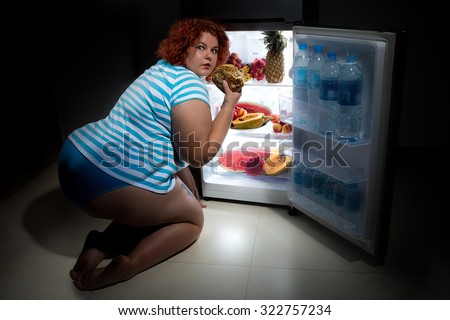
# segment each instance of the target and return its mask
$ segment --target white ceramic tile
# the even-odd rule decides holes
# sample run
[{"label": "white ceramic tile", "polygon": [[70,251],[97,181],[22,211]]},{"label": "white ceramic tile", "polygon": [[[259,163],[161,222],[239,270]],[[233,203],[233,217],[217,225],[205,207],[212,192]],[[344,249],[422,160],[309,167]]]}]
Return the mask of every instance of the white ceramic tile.
[{"label": "white ceramic tile", "polygon": [[28,206],[26,211],[22,213],[22,222],[20,226],[16,227],[4,238],[0,244],[0,251],[13,251],[13,250],[29,252],[49,251],[65,255],[78,255],[83,245],[87,233],[92,229],[104,229],[109,221],[97,219],[90,217],[85,213],[68,202],[63,196],[61,191],[58,189],[49,194],[45,195],[39,198]]},{"label": "white ceramic tile", "polygon": [[180,262],[215,264],[242,266],[250,266],[254,245],[260,210],[260,206],[247,205],[214,201],[207,201],[207,206],[204,210],[205,221],[203,230],[198,241],[189,248],[171,259],[171,261]]},{"label": "white ceramic tile", "polygon": [[258,228],[252,266],[279,268],[304,269],[338,271],[370,271],[377,270],[384,271],[383,267],[373,267],[362,259],[367,256],[361,253],[361,249],[357,248],[346,240],[331,232],[311,219],[303,215],[290,216],[284,208],[263,207],[261,210],[260,221]]},{"label": "white ceramic tile", "polygon": [[69,276],[69,272],[76,260],[59,255],[44,253],[16,253],[8,258],[6,263],[0,263],[0,299],[16,299],[20,300],[35,299],[57,300],[64,299],[86,299],[90,293],[80,291],[75,288]]},{"label": "white ceramic tile", "polygon": [[31,201],[23,192],[21,194],[16,194],[0,203],[0,231],[3,233],[8,231],[8,229],[18,227],[22,225],[23,214]]},{"label": "white ceramic tile", "polygon": [[158,265],[139,274],[128,281],[111,286],[100,290],[93,291],[88,299],[102,299],[106,300],[113,299],[127,299],[138,300],[153,299],[164,300],[168,299],[173,300],[184,300],[188,299],[197,300],[215,300],[244,299],[249,273],[249,268],[244,267],[209,265],[203,264],[176,263],[167,261]]},{"label": "white ceramic tile", "polygon": [[[0,231],[4,232],[5,228],[28,226],[33,224],[37,221],[48,218],[49,213],[55,212],[55,209],[61,209],[56,206],[65,200],[63,195],[60,191],[59,183],[57,179],[56,165],[52,165],[31,181],[20,189],[14,194],[0,203]],[[56,199],[57,203],[54,203]]]},{"label": "white ceramic tile", "polygon": [[15,193],[0,203],[0,219],[11,218],[17,217],[15,211],[19,210],[22,211],[26,209],[35,199],[59,187],[59,182],[57,176],[57,171],[56,164],[53,164],[27,184],[22,187]]},{"label": "white ceramic tile", "polygon": [[34,237],[23,228],[18,227],[14,227],[3,240],[0,244],[0,252],[6,255],[18,253],[48,253],[48,250],[39,244]]},{"label": "white ceramic tile", "polygon": [[361,299],[406,299],[410,298],[406,285],[402,277],[395,275],[374,274],[343,272],[283,269],[273,268],[251,268],[249,284],[246,299],[266,300],[271,299],[293,300],[306,299],[318,300]]}]

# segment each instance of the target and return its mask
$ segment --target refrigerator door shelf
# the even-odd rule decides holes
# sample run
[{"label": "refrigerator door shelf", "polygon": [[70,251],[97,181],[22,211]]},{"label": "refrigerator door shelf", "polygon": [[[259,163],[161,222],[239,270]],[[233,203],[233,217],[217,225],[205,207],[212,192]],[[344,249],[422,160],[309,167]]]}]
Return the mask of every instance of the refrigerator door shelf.
[{"label": "refrigerator door shelf", "polygon": [[[370,143],[369,135],[361,135],[361,138],[356,141],[340,140],[335,137],[332,131],[322,133],[317,131],[317,128],[313,128],[310,124],[309,120],[311,116],[310,114],[311,106],[309,103],[284,95],[280,95],[279,97],[280,119],[284,122],[289,123],[298,128],[308,133],[309,133],[311,139],[316,140],[323,140],[325,136],[328,138],[333,138],[335,144],[339,143],[349,147],[365,145]],[[336,118],[335,112],[321,106],[313,106],[320,115],[322,117],[331,119]]]},{"label": "refrigerator door shelf", "polygon": [[[291,206],[297,209],[301,212],[325,225],[337,233],[358,245],[364,248],[370,241],[367,234],[368,226],[364,224],[368,221],[367,220],[364,215],[364,209],[357,212],[347,213],[344,210],[340,211],[327,208],[324,202],[330,200],[325,200],[321,203],[316,202],[308,196],[303,195],[295,191],[289,189],[287,192],[288,197],[291,202]],[[333,202],[330,202],[329,206],[333,206]]]},{"label": "refrigerator door shelf", "polygon": [[[288,197],[291,202],[291,206],[308,215],[319,220],[346,237],[358,239],[358,241],[367,237],[367,224],[371,223],[367,218],[370,213],[370,207],[366,200],[368,196],[369,190],[366,178],[357,182],[353,179],[349,178],[349,174],[341,176],[337,174],[335,168],[319,167],[310,167],[305,170],[306,166],[301,165],[302,154],[293,149],[293,165],[291,172],[290,186],[287,192]],[[349,168],[349,170],[354,170],[354,168]],[[335,187],[339,184],[339,188]]]},{"label": "refrigerator door shelf", "polygon": [[304,165],[316,168],[333,177],[346,183],[362,181],[368,179],[368,174],[370,162],[370,144],[358,143],[360,144],[350,144],[339,142],[329,136],[307,131],[295,126],[293,132],[294,158],[302,162]]},{"label": "refrigerator door shelf", "polygon": [[326,175],[334,178],[346,184],[362,182],[368,180],[367,171],[368,171],[367,167],[341,166],[334,165],[332,166],[327,165],[323,155],[317,153],[309,152],[308,155],[297,149],[288,149],[286,148],[284,152],[285,154],[289,155],[294,159],[296,163],[300,162],[304,165],[312,168],[316,170],[320,171]]}]

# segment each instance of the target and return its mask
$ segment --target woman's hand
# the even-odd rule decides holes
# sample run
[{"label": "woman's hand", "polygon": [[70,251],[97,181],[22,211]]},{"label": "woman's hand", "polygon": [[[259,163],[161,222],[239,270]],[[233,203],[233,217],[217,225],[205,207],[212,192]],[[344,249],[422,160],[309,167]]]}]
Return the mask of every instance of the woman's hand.
[{"label": "woman's hand", "polygon": [[222,80],[222,82],[224,89],[225,93],[224,102],[223,104],[225,105],[225,104],[232,107],[233,108],[239,100],[242,94],[241,90],[238,92],[232,92],[226,80]]}]

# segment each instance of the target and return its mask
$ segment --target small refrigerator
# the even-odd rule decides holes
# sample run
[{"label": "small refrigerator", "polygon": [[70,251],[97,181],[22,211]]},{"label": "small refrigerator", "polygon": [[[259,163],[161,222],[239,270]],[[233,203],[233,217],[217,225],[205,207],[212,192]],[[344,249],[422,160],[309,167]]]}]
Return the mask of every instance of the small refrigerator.
[{"label": "small refrigerator", "polygon": [[[399,49],[399,39],[402,32],[362,30],[296,25],[280,30],[287,40],[287,46],[284,51],[285,75],[281,83],[268,83],[266,79],[258,80],[253,78],[245,83],[240,102],[264,106],[270,113],[279,115],[281,122],[291,124],[292,132],[275,132],[271,120],[258,128],[245,130],[231,128],[219,153],[210,163],[201,169],[201,192],[204,198],[222,199],[285,206],[289,214],[305,214],[374,256],[384,256],[387,244],[394,177],[393,173],[400,95],[394,89],[401,87],[396,78],[396,62]],[[318,105],[294,99],[293,90],[293,80],[289,74],[299,42],[307,43],[310,54],[314,45],[321,45],[325,54],[331,50],[336,52],[338,63],[343,63],[348,54],[356,55],[363,73],[361,103],[359,140],[341,140],[330,132],[320,132],[312,123],[311,118],[330,111]],[[263,29],[245,29],[245,25],[240,29],[227,31],[231,42],[231,52],[235,52],[244,65],[265,57],[267,51],[263,42]],[[272,153],[287,157],[286,167],[273,174],[247,172],[241,168],[249,158],[257,155],[269,162]],[[216,114],[224,96],[212,83],[207,83],[213,116]]]}]

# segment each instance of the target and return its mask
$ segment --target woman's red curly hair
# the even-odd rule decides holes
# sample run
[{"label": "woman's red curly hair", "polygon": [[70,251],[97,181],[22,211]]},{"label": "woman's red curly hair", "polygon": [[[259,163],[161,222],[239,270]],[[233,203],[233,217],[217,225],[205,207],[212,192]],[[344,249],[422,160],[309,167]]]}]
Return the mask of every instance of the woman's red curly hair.
[{"label": "woman's red curly hair", "polygon": [[174,65],[185,65],[185,61],[187,57],[187,52],[188,48],[194,45],[201,37],[202,33],[206,32],[211,34],[217,38],[219,49],[218,53],[217,66],[225,63],[229,56],[229,45],[230,47],[229,39],[225,31],[224,27],[209,19],[201,18],[187,18],[174,23],[169,30],[168,37],[161,41],[158,48],[157,57],[165,60]]}]

